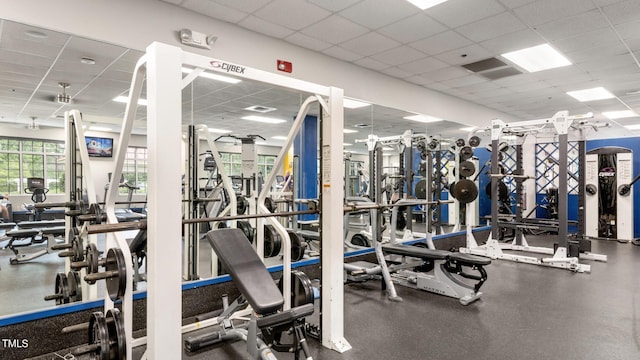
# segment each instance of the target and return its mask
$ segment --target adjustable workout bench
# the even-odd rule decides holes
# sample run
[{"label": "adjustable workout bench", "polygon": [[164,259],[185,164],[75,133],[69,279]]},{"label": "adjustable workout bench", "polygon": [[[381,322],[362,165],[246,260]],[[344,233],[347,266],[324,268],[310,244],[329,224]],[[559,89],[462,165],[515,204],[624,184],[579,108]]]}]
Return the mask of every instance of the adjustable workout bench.
[{"label": "adjustable workout bench", "polygon": [[[52,251],[52,246],[57,243],[55,239],[57,237],[65,237],[65,226],[57,226],[55,227],[47,227],[39,229],[35,228],[30,228],[7,231],[4,235],[11,237],[5,248],[8,248],[12,250],[16,256],[10,259],[10,264],[14,264],[23,263],[45,255]],[[40,243],[45,242],[46,240],[46,248],[37,251],[37,252],[30,254],[19,254],[18,248]],[[28,243],[14,244],[15,241],[22,239],[30,239]]]},{"label": "adjustable workout bench", "polygon": [[[363,262],[345,263],[344,267],[346,275],[348,281],[356,282],[382,278],[387,287],[390,300],[400,301],[402,300],[396,293],[394,284],[427,291],[459,299],[461,305],[467,305],[480,298],[482,294],[479,290],[488,277],[484,267],[490,264],[491,260],[482,257],[441,250],[412,246],[406,246],[395,243],[375,247],[379,259],[384,259],[384,255],[397,255],[401,257],[400,261],[392,261],[390,266],[384,260],[379,265]],[[476,281],[473,285],[464,282],[457,277],[469,279]],[[477,275],[464,270],[476,270]]]},{"label": "adjustable workout bench", "polygon": [[[209,334],[191,337],[185,340],[185,347],[187,351],[195,351],[203,347],[229,340],[243,340],[247,342],[247,351],[252,359],[270,360],[275,359],[270,347],[278,351],[294,351],[296,360],[299,360],[299,353],[302,349],[306,360],[312,360],[305,338],[304,325],[304,318],[314,312],[314,304],[307,304],[278,312],[282,308],[284,300],[280,291],[264,265],[251,246],[248,239],[240,229],[232,228],[211,230],[207,234],[207,238],[218,257],[240,291],[241,296],[230,305],[226,306],[223,312],[219,317],[220,331]],[[254,309],[247,327],[239,328],[234,326],[231,316],[234,312],[246,306],[247,302]],[[293,328],[293,344],[280,344],[280,335]],[[262,340],[258,335],[258,328],[262,333]]]}]

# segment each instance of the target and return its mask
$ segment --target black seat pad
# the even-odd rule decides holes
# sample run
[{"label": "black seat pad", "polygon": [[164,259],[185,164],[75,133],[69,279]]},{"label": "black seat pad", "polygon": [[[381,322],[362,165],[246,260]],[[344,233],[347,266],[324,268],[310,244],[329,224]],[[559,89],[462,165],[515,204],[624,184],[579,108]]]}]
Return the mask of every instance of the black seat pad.
[{"label": "black seat pad", "polygon": [[136,235],[129,245],[131,254],[132,253],[137,253],[141,251],[146,247],[147,241],[147,231],[145,230],[140,230]]},{"label": "black seat pad", "polygon": [[211,245],[241,293],[247,300],[255,312],[261,315],[273,313],[282,307],[284,300],[273,279],[241,230],[236,228],[228,228],[209,231],[206,236]]},{"label": "black seat pad", "polygon": [[15,227],[16,225],[16,223],[12,222],[0,222],[0,229],[11,229]]},{"label": "black seat pad", "polygon": [[18,225],[21,229],[26,229],[51,227],[64,226],[65,224],[65,220],[49,220],[45,221],[27,221],[19,222]]},{"label": "black seat pad", "polygon": [[8,231],[5,233],[7,236],[16,237],[30,237],[35,236],[40,233],[40,229],[17,229],[19,230],[14,230]]},{"label": "black seat pad", "polygon": [[65,226],[57,226],[59,227],[42,228],[41,231],[43,235],[48,235],[61,236],[65,235]]},{"label": "black seat pad", "polygon": [[464,264],[465,263],[472,265],[489,265],[491,262],[491,260],[487,258],[468,254],[459,253],[455,252],[457,253],[453,253],[449,256],[450,260],[457,261]]},{"label": "black seat pad", "polygon": [[413,246],[397,245],[383,245],[382,250],[387,253],[418,258],[425,260],[444,260],[448,258],[451,252],[446,251],[442,250],[422,248]]},{"label": "black seat pad", "polygon": [[276,326],[283,324],[289,324],[295,320],[301,318],[311,315],[314,311],[314,304],[306,304],[291,309],[287,311],[284,311],[270,315],[262,317],[257,320],[257,326],[262,329],[262,328]]}]

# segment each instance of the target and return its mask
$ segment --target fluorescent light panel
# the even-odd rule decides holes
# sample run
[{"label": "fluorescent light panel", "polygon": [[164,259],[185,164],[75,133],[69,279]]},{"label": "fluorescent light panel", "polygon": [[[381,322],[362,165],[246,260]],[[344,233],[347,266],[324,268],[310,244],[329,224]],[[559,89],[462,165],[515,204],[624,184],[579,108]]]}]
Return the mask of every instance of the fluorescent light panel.
[{"label": "fluorescent light panel", "polygon": [[285,136],[272,136],[271,139],[280,140],[285,140],[288,138]]},{"label": "fluorescent light panel", "polygon": [[629,130],[640,130],[640,124],[634,124],[632,125],[626,125],[625,128],[627,128]]},{"label": "fluorescent light panel", "polygon": [[439,118],[427,115],[418,114],[404,117],[404,119],[420,122],[425,123],[429,123],[441,121],[444,120]]},{"label": "fluorescent light panel", "polygon": [[501,56],[509,60],[529,72],[535,72],[555,68],[571,65],[572,63],[560,53],[548,44],[540,45],[515,51],[503,54]]},{"label": "fluorescent light panel", "polygon": [[359,132],[357,130],[347,129],[343,129],[343,133],[347,134],[351,133],[355,133]]},{"label": "fluorescent light panel", "polygon": [[446,0],[406,0],[408,1],[415,6],[421,9],[422,10],[424,10],[442,3],[448,1]]},{"label": "fluorescent light panel", "polygon": [[208,131],[212,133],[217,133],[224,134],[232,132],[230,130],[226,130],[213,128],[208,128]]},{"label": "fluorescent light panel", "polygon": [[[126,103],[128,102],[128,97],[126,96],[120,95],[113,99],[113,101],[117,102]],[[148,103],[146,99],[139,98],[138,101],[138,105],[143,106],[147,106]]]},{"label": "fluorescent light panel", "polygon": [[614,95],[606,89],[602,87],[593,88],[567,92],[568,95],[573,97],[581,102],[585,102],[597,100],[608,99],[615,98],[615,95]]},{"label": "fluorescent light panel", "polygon": [[348,143],[343,143],[343,146],[351,146],[354,144]]},{"label": "fluorescent light panel", "polygon": [[346,108],[350,109],[354,109],[369,106],[372,104],[366,102],[355,100],[353,99],[343,98],[343,106]]},{"label": "fluorescent light panel", "polygon": [[[234,84],[241,82],[242,80],[230,77],[223,76],[204,71],[204,72],[200,73],[199,76],[200,77],[206,78],[218,81]],[[190,73],[194,70],[187,68],[182,67],[184,68],[181,69],[183,73]]]},{"label": "fluorescent light panel", "polygon": [[464,127],[459,129],[462,131],[470,132],[476,129],[475,125],[470,127]]},{"label": "fluorescent light panel", "polygon": [[602,112],[602,115],[612,120],[616,119],[633,117],[637,117],[638,115],[635,111],[629,110],[622,110],[620,111],[614,111]]},{"label": "fluorescent light panel", "polygon": [[286,120],[274,118],[258,116],[250,115],[249,116],[245,116],[240,119],[246,120],[259,122],[271,124],[277,124],[286,122]]},{"label": "fluorescent light panel", "polygon": [[107,127],[95,126],[94,127],[93,125],[88,127],[88,130],[99,131],[112,131],[112,129]]}]

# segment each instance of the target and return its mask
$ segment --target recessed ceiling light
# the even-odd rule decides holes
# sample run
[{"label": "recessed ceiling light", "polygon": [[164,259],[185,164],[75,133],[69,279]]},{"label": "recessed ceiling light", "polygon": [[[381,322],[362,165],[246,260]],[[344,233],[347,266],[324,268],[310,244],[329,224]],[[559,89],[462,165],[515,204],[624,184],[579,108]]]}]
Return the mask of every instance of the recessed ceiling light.
[{"label": "recessed ceiling light", "polygon": [[464,127],[459,129],[462,131],[470,132],[476,129],[478,128],[474,126],[470,126],[472,127]]},{"label": "recessed ceiling light", "polygon": [[501,56],[530,72],[535,72],[560,67],[567,66],[572,64],[568,59],[548,44],[540,45],[515,51],[503,54]]},{"label": "recessed ceiling light", "polygon": [[272,136],[271,139],[280,140],[287,140],[287,137],[285,136]]},{"label": "recessed ceiling light", "polygon": [[39,39],[44,39],[48,38],[48,35],[45,33],[40,31],[34,30],[28,30],[24,32],[27,36],[28,36]]},{"label": "recessed ceiling light", "polygon": [[351,146],[354,144],[348,143],[343,143],[343,146]]},{"label": "recessed ceiling light", "polygon": [[[116,102],[127,103],[128,101],[128,97],[126,96],[121,95],[117,97],[112,100]],[[144,99],[140,98],[139,100],[138,98],[138,105],[143,106],[147,106],[148,103],[146,99]]]},{"label": "recessed ceiling light", "polygon": [[640,124],[634,124],[632,125],[627,125],[624,127],[630,130],[640,130]]},{"label": "recessed ceiling light", "polygon": [[[199,74],[199,77],[201,77],[224,82],[233,84],[241,82],[242,80],[235,78],[219,75],[211,73],[205,71]],[[187,68],[182,67],[184,68],[181,69],[183,73],[190,73],[194,70]]]},{"label": "recessed ceiling light", "polygon": [[420,122],[425,123],[429,123],[436,122],[444,120],[443,119],[427,115],[417,114],[416,115],[408,116],[404,117],[404,119]]},{"label": "recessed ceiling light", "polygon": [[112,129],[107,127],[95,126],[92,125],[88,127],[88,130],[99,131],[112,131]]},{"label": "recessed ceiling light", "polygon": [[615,98],[615,95],[614,95],[606,89],[602,87],[593,88],[567,92],[568,95],[573,97],[581,102],[585,102],[597,100],[608,99]]},{"label": "recessed ceiling light", "polygon": [[422,10],[432,7],[447,1],[448,0],[406,0],[408,1],[415,6],[421,9]]},{"label": "recessed ceiling light", "polygon": [[365,102],[347,98],[343,98],[343,106],[346,108],[350,109],[354,109],[369,106],[372,104]]},{"label": "recessed ceiling light", "polygon": [[354,124],[353,127],[360,128],[365,128],[371,126],[370,124],[361,123],[359,124]]},{"label": "recessed ceiling light", "polygon": [[614,111],[602,112],[602,115],[612,120],[615,119],[626,118],[633,117],[637,117],[638,115],[635,111],[629,110],[623,110],[619,111]]},{"label": "recessed ceiling light", "polygon": [[347,129],[343,129],[343,133],[355,133],[359,132],[357,130]]},{"label": "recessed ceiling light", "polygon": [[259,122],[273,124],[283,123],[287,121],[286,120],[274,118],[258,116],[250,115],[249,116],[245,116],[241,119],[246,120]]},{"label": "recessed ceiling light", "polygon": [[226,130],[213,128],[208,128],[208,131],[212,133],[219,133],[224,134],[232,132],[230,130]]},{"label": "recessed ceiling light", "polygon": [[252,111],[262,113],[266,113],[277,110],[277,108],[269,107],[259,105],[256,105],[245,108],[243,109],[245,110]]}]

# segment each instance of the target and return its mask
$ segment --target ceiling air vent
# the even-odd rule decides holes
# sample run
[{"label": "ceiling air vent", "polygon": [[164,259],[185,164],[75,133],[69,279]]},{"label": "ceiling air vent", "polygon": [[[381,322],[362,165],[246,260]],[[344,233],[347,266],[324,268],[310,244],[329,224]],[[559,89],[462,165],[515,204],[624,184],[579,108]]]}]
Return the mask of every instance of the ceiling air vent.
[{"label": "ceiling air vent", "polygon": [[460,65],[464,68],[477,74],[485,77],[491,80],[494,80],[523,73],[515,68],[510,66],[506,63],[496,58],[489,58],[464,65]]},{"label": "ceiling air vent", "polygon": [[276,108],[263,106],[257,105],[253,106],[251,106],[244,109],[247,110],[252,111],[260,113],[267,113],[272,111],[277,110]]}]

